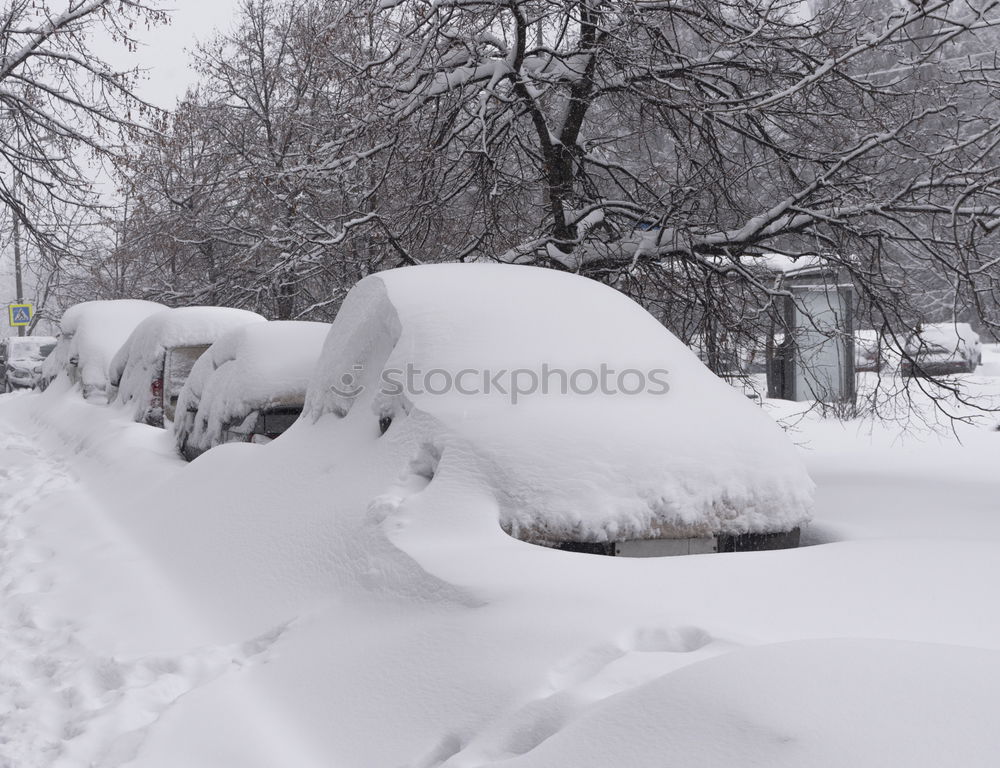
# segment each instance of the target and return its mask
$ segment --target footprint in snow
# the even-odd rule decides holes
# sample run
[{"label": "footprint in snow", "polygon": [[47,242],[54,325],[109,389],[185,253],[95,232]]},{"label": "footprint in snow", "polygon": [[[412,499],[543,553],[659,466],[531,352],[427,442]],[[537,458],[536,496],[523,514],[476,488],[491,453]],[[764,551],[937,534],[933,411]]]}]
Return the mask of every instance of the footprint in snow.
[{"label": "footprint in snow", "polygon": [[615,641],[595,645],[559,663],[549,672],[544,688],[526,703],[503,715],[476,734],[448,732],[410,768],[483,768],[529,753],[561,730],[593,704],[619,692],[638,686],[691,661],[685,656],[720,644],[701,628],[687,626],[647,626],[628,632]]},{"label": "footprint in snow", "polygon": [[172,656],[110,658],[90,650],[80,639],[80,628],[72,623],[35,612],[37,594],[53,588],[52,572],[48,565],[54,553],[36,545],[21,513],[49,494],[73,486],[72,476],[59,461],[37,450],[25,436],[7,432],[0,441],[0,543],[0,768],[78,768],[85,765],[112,768],[130,762],[137,754],[150,727],[183,695],[241,667],[265,660],[288,626],[283,624],[258,637],[232,645],[198,648]]}]

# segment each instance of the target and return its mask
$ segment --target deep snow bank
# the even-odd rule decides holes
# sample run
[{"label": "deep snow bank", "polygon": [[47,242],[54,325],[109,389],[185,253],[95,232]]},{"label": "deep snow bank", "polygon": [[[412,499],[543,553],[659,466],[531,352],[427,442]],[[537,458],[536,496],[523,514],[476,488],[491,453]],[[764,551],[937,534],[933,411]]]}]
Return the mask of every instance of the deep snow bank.
[{"label": "deep snow bank", "polygon": [[523,747],[512,742],[507,755],[492,755],[497,762],[445,762],[445,766],[502,764],[506,768],[550,768],[555,765],[579,768],[606,768],[613,765],[634,768],[747,766],[833,768],[848,766],[989,766],[1000,745],[994,692],[1000,681],[1000,652],[913,643],[866,640],[815,640],[741,650],[696,664],[604,701],[568,723],[539,723],[539,733]]},{"label": "deep snow bank", "polygon": [[500,525],[520,538],[544,541],[596,541],[788,530],[808,519],[813,486],[791,443],[762,411],[708,371],[690,351],[638,305],[606,286],[577,276],[534,268],[478,264],[413,267],[387,271],[366,278],[350,292],[333,326],[306,401],[312,420],[366,412],[373,433],[389,424],[396,437],[414,445],[414,473],[429,477],[440,462],[490,490],[500,507]]},{"label": "deep snow bank", "polygon": [[[66,542],[53,561],[24,557],[23,578],[6,593],[14,626],[22,593],[56,575],[52,588],[61,609],[78,593],[89,601],[64,615],[123,671],[121,705],[108,709],[107,736],[121,735],[136,753],[134,768],[316,767],[482,768],[493,765],[535,766],[699,764],[832,765],[991,766],[995,755],[991,702],[999,661],[1000,623],[991,610],[1000,559],[989,504],[962,522],[910,484],[926,468],[887,442],[866,458],[866,473],[883,473],[888,461],[899,471],[894,506],[873,495],[849,461],[860,435],[830,436],[841,424],[806,419],[799,428],[829,448],[825,463],[846,470],[835,482],[845,495],[837,506],[857,511],[857,528],[878,529],[891,514],[910,535],[773,552],[653,559],[602,558],[530,546],[501,532],[493,487],[474,474],[459,441],[449,442],[431,479],[421,472],[419,438],[440,425],[416,408],[381,435],[371,404],[297,426],[271,445],[222,445],[188,465],[177,458],[166,432],[131,422],[117,409],[92,408],[70,394],[6,395],[0,425],[34,423],[49,451],[95,496],[91,516],[61,497],[31,536],[11,535],[10,543]],[[981,442],[934,455],[954,504],[961,505],[972,453],[985,472],[983,494],[998,497],[991,461],[1000,433],[983,430]],[[54,684],[42,682],[76,725],[105,694],[62,699],[81,649],[71,643],[61,647]],[[44,732],[65,736],[68,750],[54,765],[115,764],[89,749],[96,727],[79,739],[55,720]],[[139,554],[134,558],[80,536],[92,517],[106,518],[114,536],[127,531]],[[162,571],[164,590],[138,588],[131,574],[154,564]],[[146,684],[154,653],[169,662]],[[60,557],[89,552],[70,573]],[[52,627],[50,615],[33,630],[44,636]],[[429,422],[404,430],[410,418]],[[80,677],[94,666],[84,657]]]}]

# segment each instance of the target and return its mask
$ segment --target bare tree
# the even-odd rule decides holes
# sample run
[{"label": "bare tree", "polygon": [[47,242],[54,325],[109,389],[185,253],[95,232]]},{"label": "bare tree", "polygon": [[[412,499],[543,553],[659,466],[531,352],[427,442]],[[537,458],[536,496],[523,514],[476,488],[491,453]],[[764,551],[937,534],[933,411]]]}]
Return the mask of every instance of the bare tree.
[{"label": "bare tree", "polygon": [[117,156],[123,136],[142,130],[150,108],[133,93],[135,72],[118,72],[93,52],[93,36],[103,33],[124,46],[136,46],[135,31],[167,20],[165,14],[148,3],[135,0],[71,0],[57,4],[35,0],[9,0],[0,13],[0,200],[13,214],[28,235],[50,251],[65,250],[66,244],[46,222],[52,219],[38,211],[96,204],[92,171],[88,164]]},{"label": "bare tree", "polygon": [[885,330],[897,347],[915,322],[963,317],[997,329],[1000,205],[996,195],[1000,125],[994,57],[1000,6],[995,0],[939,0],[927,3],[671,0],[450,0],[374,0],[358,5],[297,0],[247,0],[233,29],[199,50],[199,95],[180,109],[131,174],[135,201],[125,241],[149,265],[145,286],[167,301],[225,301],[279,316],[329,317],[346,287],[374,268],[437,260],[494,259],[571,270],[606,281],[639,300],[686,340],[702,339],[715,366],[726,365],[724,345],[763,345],[783,329],[776,298],[787,294],[754,260],[763,253],[822,254],[852,276],[859,294],[860,323]]},{"label": "bare tree", "polygon": [[[991,90],[997,85],[988,41],[999,17],[997,3],[940,1],[915,4],[826,2],[809,15],[798,2],[611,0],[513,0],[502,2],[380,2],[374,12],[397,36],[364,66],[384,87],[386,107],[402,121],[432,119],[438,148],[456,159],[448,183],[464,180],[490,190],[476,213],[485,231],[501,206],[519,215],[506,217],[517,242],[507,250],[483,248],[482,256],[573,270],[632,287],[672,283],[683,273],[688,294],[704,304],[714,276],[738,276],[766,296],[769,288],[748,271],[740,256],[768,251],[796,254],[821,252],[841,261],[861,285],[869,306],[902,325],[916,314],[899,279],[932,275],[986,311],[995,301],[998,275],[994,231],[998,225],[996,145],[1000,138],[1000,114]],[[474,231],[452,254],[467,253],[481,235]]]},{"label": "bare tree", "polygon": [[232,242],[241,244],[241,260],[233,265],[230,279],[240,274],[246,288],[256,293],[256,304],[278,318],[288,318],[320,312],[328,304],[329,292],[337,293],[377,266],[368,262],[341,274],[343,265],[377,257],[358,240],[359,231],[373,220],[373,208],[381,173],[366,160],[392,143],[375,138],[363,110],[370,97],[359,85],[353,71],[340,65],[334,52],[345,53],[363,44],[364,31],[350,24],[343,5],[303,0],[281,3],[274,0],[246,0],[234,29],[199,49],[195,57],[206,99],[213,105],[215,142],[230,161],[228,182],[242,189],[243,216],[223,226]]}]

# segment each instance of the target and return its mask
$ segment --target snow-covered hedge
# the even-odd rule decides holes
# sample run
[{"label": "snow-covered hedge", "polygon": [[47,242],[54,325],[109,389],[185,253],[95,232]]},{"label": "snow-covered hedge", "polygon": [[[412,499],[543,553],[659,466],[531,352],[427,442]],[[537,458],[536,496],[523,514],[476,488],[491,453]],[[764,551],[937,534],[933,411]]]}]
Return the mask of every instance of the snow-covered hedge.
[{"label": "snow-covered hedge", "polygon": [[253,411],[276,406],[300,406],[304,401],[306,388],[331,326],[325,323],[296,321],[274,321],[243,326],[220,337],[195,364],[178,400],[175,433],[179,449],[197,452],[204,451],[219,443],[226,426],[241,420]]},{"label": "snow-covered hedge", "polygon": [[686,347],[637,304],[605,285],[571,274],[526,267],[481,264],[405,267],[367,277],[349,293],[331,330],[307,396],[306,411],[312,420],[343,417],[366,420],[370,431],[410,446],[413,473],[432,478],[439,465],[487,488],[498,502],[501,527],[517,537],[539,541],[597,541],[789,530],[809,518],[814,487],[790,440],[759,407],[711,373]]},{"label": "snow-covered hedge", "polygon": [[223,307],[196,306],[164,310],[146,318],[134,330],[111,361],[109,372],[111,382],[118,384],[117,402],[131,409],[135,420],[139,422],[148,418],[150,409],[150,390],[153,380],[162,378],[166,350],[176,347],[208,345],[227,332],[249,323],[265,322],[264,318],[250,311]]}]

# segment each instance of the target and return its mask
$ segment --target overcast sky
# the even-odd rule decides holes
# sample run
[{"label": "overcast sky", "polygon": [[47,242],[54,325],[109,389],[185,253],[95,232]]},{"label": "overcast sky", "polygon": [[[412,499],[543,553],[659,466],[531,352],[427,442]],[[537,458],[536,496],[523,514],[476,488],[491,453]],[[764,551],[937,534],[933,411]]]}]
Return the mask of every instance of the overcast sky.
[{"label": "overcast sky", "polygon": [[[162,0],[162,6],[171,10],[171,23],[148,31],[144,29],[137,33],[143,44],[135,54],[129,54],[121,45],[104,38],[93,41],[96,53],[114,66],[120,68],[139,66],[147,70],[146,76],[137,89],[139,96],[164,109],[172,108],[176,101],[195,80],[195,74],[188,66],[188,50],[194,47],[196,41],[209,39],[215,29],[228,29],[240,0]],[[0,248],[0,310],[6,315],[6,303],[14,298],[13,266],[9,248]],[[0,318],[0,338],[17,332],[7,327],[6,316]],[[98,168],[93,169],[99,185],[106,177]],[[30,294],[34,288],[26,285],[26,293]],[[34,297],[27,295],[30,302]]]},{"label": "overcast sky", "polygon": [[98,52],[116,67],[140,66],[147,70],[147,78],[137,89],[140,96],[162,108],[171,108],[196,77],[188,65],[189,51],[197,41],[209,39],[215,29],[225,29],[230,27],[239,0],[162,0],[162,6],[171,10],[171,24],[141,31],[137,34],[145,43],[136,54],[129,54],[120,46],[104,40],[97,44]]}]

